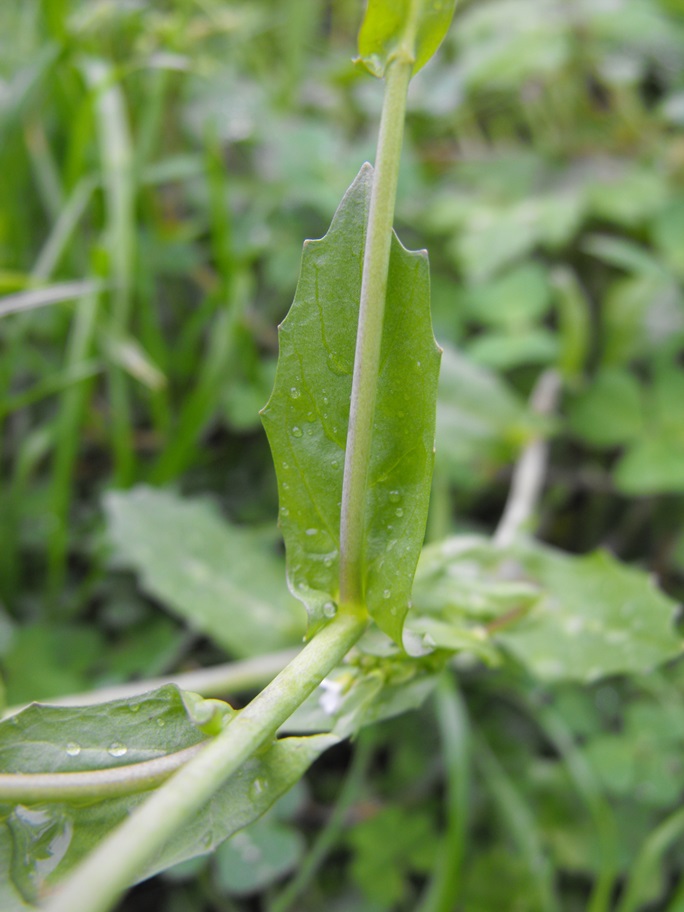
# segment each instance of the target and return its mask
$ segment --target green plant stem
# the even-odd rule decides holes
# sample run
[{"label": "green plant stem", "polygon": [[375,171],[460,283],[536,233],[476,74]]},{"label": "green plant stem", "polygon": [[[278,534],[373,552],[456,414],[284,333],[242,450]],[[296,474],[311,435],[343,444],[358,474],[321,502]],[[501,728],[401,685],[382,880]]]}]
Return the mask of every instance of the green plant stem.
[{"label": "green plant stem", "polygon": [[675,842],[680,839],[684,833],[684,809],[679,809],[662,821],[647,837],[635,862],[631,867],[630,873],[616,912],[636,912],[642,906],[659,864]]},{"label": "green plant stem", "polygon": [[[65,706],[84,706],[98,704],[117,699],[124,699],[140,695],[168,684],[175,684],[182,689],[199,693],[205,697],[218,697],[259,688],[271,681],[298,653],[293,650],[284,650],[261,656],[188,672],[133,682],[42,701],[48,705]],[[26,708],[25,704],[8,708],[2,718],[7,718]]]},{"label": "green plant stem", "polygon": [[270,906],[268,912],[288,912],[307,888],[330,852],[338,841],[343,830],[348,812],[352,805],[358,798],[373,752],[375,741],[373,734],[367,729],[363,729],[359,734],[353,759],[337,802],[329,819],[292,880]]},{"label": "green plant stem", "polygon": [[541,912],[561,912],[556,894],[552,867],[544,851],[542,841],[532,813],[516,783],[506,772],[482,734],[480,732],[474,740],[477,747],[476,757],[480,773],[496,807],[500,812],[502,821],[517,849],[530,877],[530,907]]},{"label": "green plant stem", "polygon": [[231,776],[263,745],[272,739],[281,725],[344,657],[361,636],[366,626],[365,621],[352,614],[340,612],[297,656],[209,745],[155,792],[84,860],[45,907],[46,912],[107,912],[171,835],[207,802],[218,788]]},{"label": "green plant stem", "polygon": [[470,785],[470,727],[466,707],[456,685],[452,674],[445,672],[441,677],[435,694],[437,717],[443,748],[446,778],[446,827],[434,873],[417,912],[451,912],[456,908],[462,884],[462,870],[465,853]]},{"label": "green plant stem", "polygon": [[61,802],[75,800],[87,800],[96,801],[138,793],[158,786],[200,751],[205,744],[201,743],[152,760],[105,769],[89,770],[76,772],[38,773],[0,773],[0,801],[15,803]]},{"label": "green plant stem", "polygon": [[364,600],[363,585],[363,550],[368,472],[378,380],[393,221],[405,116],[406,98],[413,62],[413,54],[407,50],[398,54],[387,67],[385,91],[370,204],[364,258],[360,306],[343,483],[340,535],[340,600],[342,605],[362,605]]},{"label": "green plant stem", "polygon": [[590,814],[598,845],[598,874],[587,907],[587,912],[609,912],[617,871],[617,857],[618,853],[616,824],[611,808],[593,771],[575,741],[572,734],[560,716],[550,707],[541,708],[532,706],[528,711],[535,716],[542,729],[565,761],[569,775]]}]

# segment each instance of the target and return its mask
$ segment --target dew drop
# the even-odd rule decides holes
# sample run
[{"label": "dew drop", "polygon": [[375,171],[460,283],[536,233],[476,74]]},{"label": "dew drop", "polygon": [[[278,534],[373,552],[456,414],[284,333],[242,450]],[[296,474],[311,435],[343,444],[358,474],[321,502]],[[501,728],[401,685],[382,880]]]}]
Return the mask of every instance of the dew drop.
[{"label": "dew drop", "polygon": [[280,512],[283,517],[288,517],[289,515],[289,509],[286,507],[281,507],[281,508]]},{"label": "dew drop", "polygon": [[313,536],[317,535],[319,530],[315,528],[310,528],[306,530],[305,534],[308,536]]},{"label": "dew drop", "polygon": [[391,490],[389,494],[388,498],[391,503],[397,503],[401,500],[401,496],[398,490]]},{"label": "dew drop", "polygon": [[422,638],[422,645],[425,650],[432,651],[437,647],[437,643],[431,634],[425,633]]},{"label": "dew drop", "polygon": [[337,607],[334,602],[328,600],[323,606],[323,612],[324,616],[328,618],[332,618],[336,615],[337,611]]},{"label": "dew drop", "polygon": [[289,483],[285,482],[283,482],[282,485],[282,489],[284,490],[288,490],[289,488]]},{"label": "dew drop", "polygon": [[290,395],[292,399],[297,399],[299,398],[301,394],[299,389],[298,388],[293,386],[290,390]]},{"label": "dew drop", "polygon": [[289,469],[289,465],[288,463],[284,461],[282,464],[282,468],[285,470],[287,470]]},{"label": "dew drop", "polygon": [[80,745],[74,742],[69,742],[66,746],[66,751],[67,755],[71,757],[75,757],[79,755],[81,751]]},{"label": "dew drop", "polygon": [[401,517],[405,514],[403,508],[400,507],[395,510],[395,514],[397,517]]},{"label": "dew drop", "polygon": [[119,742],[115,742],[110,745],[107,751],[112,757],[122,757],[128,752],[128,748],[124,745]]},{"label": "dew drop", "polygon": [[139,712],[141,704],[139,703],[136,703],[129,706],[131,713],[135,713]]},{"label": "dew drop", "polygon": [[165,726],[165,722],[163,719],[159,718],[157,720],[157,726],[161,728]]},{"label": "dew drop", "polygon": [[383,592],[383,599],[389,599],[391,596],[391,590],[386,588]]},{"label": "dew drop", "polygon": [[259,796],[264,792],[266,787],[264,781],[258,778],[257,777],[251,785],[249,790],[251,795],[253,799]]},{"label": "dew drop", "polygon": [[327,396],[324,396],[323,398],[323,402],[326,406],[329,402],[329,400]]},{"label": "dew drop", "polygon": [[336,470],[339,466],[339,464],[338,460],[333,460],[331,463],[331,467]]},{"label": "dew drop", "polygon": [[291,431],[292,435],[296,438],[300,438],[303,436],[303,432],[301,428],[298,426],[294,426]]}]

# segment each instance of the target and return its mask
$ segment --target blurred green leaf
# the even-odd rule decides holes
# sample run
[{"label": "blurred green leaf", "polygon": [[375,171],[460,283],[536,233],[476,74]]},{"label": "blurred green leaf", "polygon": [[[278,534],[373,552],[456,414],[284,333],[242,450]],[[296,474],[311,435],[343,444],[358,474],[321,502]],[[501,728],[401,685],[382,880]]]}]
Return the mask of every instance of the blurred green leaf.
[{"label": "blurred green leaf", "polygon": [[483,324],[504,328],[510,331],[541,319],[548,310],[551,302],[551,290],[546,271],[540,266],[534,263],[524,263],[514,267],[494,280],[482,285],[477,285],[468,290],[465,301],[470,317]]},{"label": "blurred green leaf", "polygon": [[636,377],[626,370],[606,368],[596,375],[591,385],[580,394],[571,400],[568,411],[569,424],[572,431],[590,444],[600,447],[613,447],[635,440],[644,429],[644,409],[642,389]]},{"label": "blurred green leaf", "polygon": [[13,705],[37,699],[46,699],[87,689],[93,672],[99,668],[105,648],[105,639],[101,631],[91,625],[79,624],[62,625],[36,624],[17,627],[13,634],[10,647],[3,656],[3,673],[7,687],[8,702]]},{"label": "blurred green leaf", "polygon": [[605,552],[596,552],[587,556],[575,557],[540,546],[530,546],[516,552],[524,578],[539,586],[539,599],[523,619],[498,633],[498,638],[533,675],[545,681],[572,680],[589,682],[608,675],[646,672],[682,653],[682,643],[673,625],[677,604],[660,592],[650,577],[639,571],[621,564]]},{"label": "blurred green leaf", "polygon": [[235,896],[245,896],[267,888],[292,871],[302,859],[305,847],[303,837],[298,831],[267,816],[239,832],[219,846],[214,856],[215,880],[220,891]]},{"label": "blurred green leaf", "polygon": [[644,434],[634,440],[633,444],[620,461],[615,471],[616,485],[624,492],[633,495],[646,495],[664,492],[684,492],[684,464],[680,457],[684,443],[684,371],[674,365],[660,368],[645,398],[645,411]]},{"label": "blurred green leaf", "polygon": [[500,376],[447,346],[443,353],[438,395],[436,460],[439,467],[459,484],[472,485],[491,476],[500,466],[514,459],[517,452],[540,429],[540,422],[529,411],[526,405]]},{"label": "blurred green leaf", "polygon": [[557,336],[547,329],[534,329],[510,333],[502,332],[489,332],[470,341],[467,346],[467,354],[471,359],[484,367],[501,372],[525,365],[551,365],[557,360],[559,348]]},{"label": "blurred green leaf", "polygon": [[289,598],[284,582],[282,563],[254,530],[241,529],[221,520],[208,503],[183,500],[168,492],[140,487],[128,492],[111,492],[105,499],[110,535],[122,563],[140,574],[142,587],[196,629],[208,635],[229,652],[238,656],[254,655],[300,641],[303,632],[297,604]]},{"label": "blurred green leaf", "polygon": [[680,278],[684,278],[684,199],[680,197],[670,201],[657,215],[654,219],[651,232],[653,241],[657,249],[663,256],[666,263]]},{"label": "blurred green leaf", "polygon": [[395,907],[405,894],[405,881],[411,872],[425,872],[431,868],[437,846],[431,820],[427,814],[405,809],[394,804],[382,809],[372,817],[356,825],[349,834],[349,840],[353,853],[351,876],[369,898],[381,904],[382,908]]}]

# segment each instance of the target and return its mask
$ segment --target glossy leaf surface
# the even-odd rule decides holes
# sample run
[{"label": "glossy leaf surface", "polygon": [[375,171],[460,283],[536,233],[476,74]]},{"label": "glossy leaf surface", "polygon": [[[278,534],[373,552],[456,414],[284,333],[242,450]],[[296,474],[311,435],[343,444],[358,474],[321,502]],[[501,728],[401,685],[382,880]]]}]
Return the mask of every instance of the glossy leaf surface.
[{"label": "glossy leaf surface", "polygon": [[453,17],[456,4],[455,0],[369,0],[358,39],[359,59],[374,76],[382,77],[388,64],[402,44],[409,40],[408,27],[413,14],[417,17],[415,44],[413,49],[415,60],[413,72],[417,73],[434,54],[445,36]]},{"label": "glossy leaf surface", "polygon": [[179,689],[174,685],[168,685],[138,697],[83,707],[62,707],[33,704],[0,724],[0,768],[4,772],[36,773],[41,772],[72,772],[108,768],[146,761],[183,749],[207,739],[189,717]]},{"label": "glossy leaf surface", "polygon": [[274,550],[254,532],[238,528],[221,519],[208,503],[181,499],[168,492],[140,486],[132,491],[110,493],[106,499],[110,533],[122,562],[140,573],[142,587],[195,629],[203,632],[232,654],[240,657],[265,652],[299,642],[303,632],[303,620],[296,602],[289,597],[282,578],[283,567]]},{"label": "glossy leaf surface", "polygon": [[[294,303],[280,330],[280,355],[273,394],[262,413],[275,464],[280,498],[280,521],[286,545],[288,579],[292,592],[306,604],[314,628],[332,612],[338,595],[340,506],[367,217],[373,170],[366,164],[344,197],[325,238],[305,243],[301,272]],[[433,337],[429,308],[429,277],[426,253],[406,250],[393,238],[366,511],[364,584],[368,610],[382,629],[399,641],[425,527],[432,470],[439,352]]]},{"label": "glossy leaf surface", "polygon": [[[3,773],[74,772],[125,766],[175,753],[206,739],[187,714],[182,693],[172,684],[140,697],[80,708],[33,706],[0,724],[0,745]],[[146,798],[146,791],[109,799],[31,803],[0,802],[0,896],[3,912],[19,912],[34,905],[112,829]],[[187,826],[178,831],[145,870],[144,878],[184,860],[209,852],[229,836],[259,817],[301,777],[312,761],[338,739],[330,736],[282,739],[246,763]]]}]

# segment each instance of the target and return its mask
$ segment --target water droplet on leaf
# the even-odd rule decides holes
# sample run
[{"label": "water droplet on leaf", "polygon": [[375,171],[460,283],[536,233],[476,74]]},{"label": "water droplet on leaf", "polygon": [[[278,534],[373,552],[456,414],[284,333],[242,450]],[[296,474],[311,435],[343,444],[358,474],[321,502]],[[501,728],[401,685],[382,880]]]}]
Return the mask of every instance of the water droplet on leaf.
[{"label": "water droplet on leaf", "polygon": [[128,748],[120,742],[115,742],[110,745],[107,752],[113,757],[117,758],[123,756],[128,752]]},{"label": "water droplet on leaf", "polygon": [[337,611],[337,607],[334,602],[330,601],[323,604],[323,612],[324,616],[328,618],[332,618],[336,615]]},{"label": "water droplet on leaf", "polygon": [[301,396],[300,390],[296,387],[292,387],[290,390],[290,395],[292,399],[297,399]]},{"label": "water droplet on leaf", "polygon": [[79,755],[81,751],[80,745],[74,742],[69,742],[66,747],[66,751],[67,755],[71,757],[75,757]]},{"label": "water droplet on leaf", "polygon": [[401,500],[401,496],[398,490],[390,490],[388,498],[391,503],[397,503]]},{"label": "water droplet on leaf", "polygon": [[294,426],[291,431],[293,436],[296,438],[300,438],[303,436],[303,432],[301,428],[298,426]]}]

